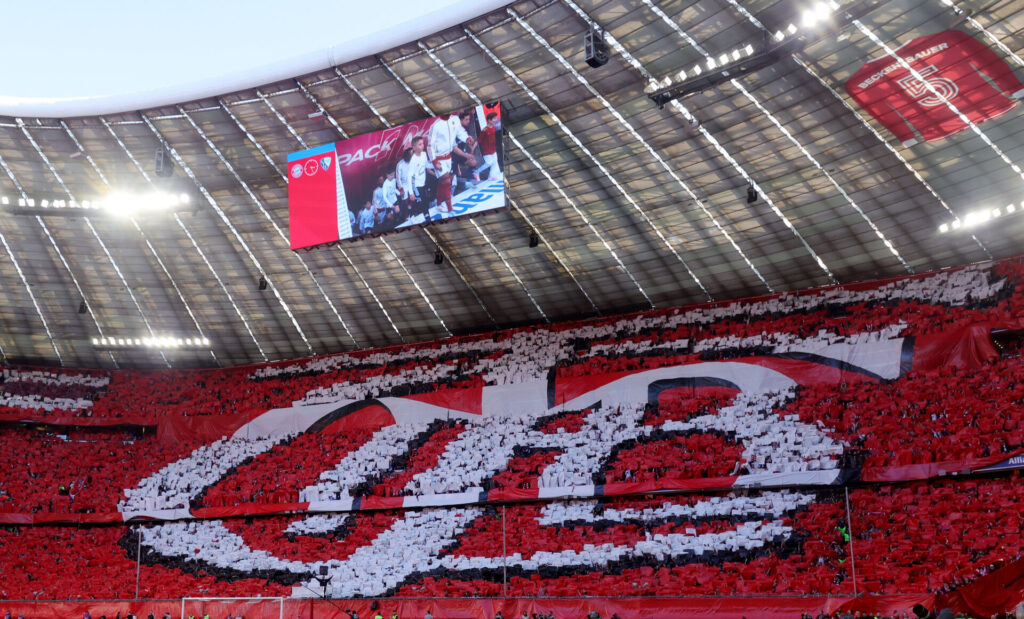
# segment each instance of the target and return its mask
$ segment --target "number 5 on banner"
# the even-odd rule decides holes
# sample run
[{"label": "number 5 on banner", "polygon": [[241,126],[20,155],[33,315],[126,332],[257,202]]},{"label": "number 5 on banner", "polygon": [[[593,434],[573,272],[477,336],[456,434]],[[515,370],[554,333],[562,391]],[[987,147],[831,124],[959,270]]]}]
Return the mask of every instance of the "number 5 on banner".
[{"label": "number 5 on banner", "polygon": [[[924,80],[923,82],[913,75],[909,75],[898,80],[901,87],[921,105],[929,107],[941,105],[951,100],[957,96],[958,90],[956,83],[945,77],[927,77],[939,72],[935,65],[928,65],[917,72]],[[927,89],[929,84],[934,91]]]}]

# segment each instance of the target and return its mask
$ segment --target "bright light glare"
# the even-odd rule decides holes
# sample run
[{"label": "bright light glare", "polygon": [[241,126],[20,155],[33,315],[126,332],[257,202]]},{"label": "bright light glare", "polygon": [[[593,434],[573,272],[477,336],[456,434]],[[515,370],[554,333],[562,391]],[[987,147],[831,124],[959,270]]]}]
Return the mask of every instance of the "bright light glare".
[{"label": "bright light glare", "polygon": [[113,214],[129,217],[141,212],[161,211],[170,209],[188,203],[189,199],[186,194],[174,194],[166,192],[157,192],[135,193],[120,191],[116,191],[105,197],[99,205]]},{"label": "bright light glare", "polygon": [[792,23],[788,25],[787,29],[787,33],[791,35],[795,34],[798,31],[797,26]]},{"label": "bright light glare", "polygon": [[749,56],[754,54],[754,49],[752,45],[748,43],[744,49],[745,54]]},{"label": "bright light glare", "polygon": [[953,221],[949,224],[949,228],[955,230],[961,227],[968,228],[980,225],[1000,217],[1020,212],[1024,212],[1024,202],[1019,206],[1013,203],[1008,204],[1004,207],[986,208],[980,209],[967,213],[961,220],[959,219]]},{"label": "bright light glare", "polygon": [[126,192],[116,192],[107,196],[103,201],[103,207],[108,211],[116,215],[131,216],[139,209],[139,202],[136,197]]},{"label": "bright light glare", "polygon": [[944,223],[939,226],[939,232],[941,233],[945,233],[949,231],[949,225]]}]

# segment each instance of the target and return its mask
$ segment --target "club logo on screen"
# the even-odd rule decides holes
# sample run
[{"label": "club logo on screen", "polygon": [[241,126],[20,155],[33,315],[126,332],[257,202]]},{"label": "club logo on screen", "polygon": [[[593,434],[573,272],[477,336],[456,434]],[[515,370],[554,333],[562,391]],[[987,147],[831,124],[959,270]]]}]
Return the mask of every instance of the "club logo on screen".
[{"label": "club logo on screen", "polygon": [[309,176],[315,175],[319,170],[319,166],[316,160],[310,160],[305,163],[304,168],[305,174]]},{"label": "club logo on screen", "polygon": [[325,171],[329,170],[332,160],[330,156],[325,156],[320,159],[320,164],[321,168]]},{"label": "club logo on screen", "polygon": [[303,174],[303,169],[302,164],[296,163],[291,168],[291,176],[296,179],[300,178]]}]

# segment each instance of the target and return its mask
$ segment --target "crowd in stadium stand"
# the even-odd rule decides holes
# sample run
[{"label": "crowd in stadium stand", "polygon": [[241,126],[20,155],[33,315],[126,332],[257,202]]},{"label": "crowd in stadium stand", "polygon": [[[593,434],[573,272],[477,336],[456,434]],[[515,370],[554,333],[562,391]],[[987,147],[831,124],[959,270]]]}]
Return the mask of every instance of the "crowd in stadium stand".
[{"label": "crowd in stadium stand", "polygon": [[[154,523],[142,527],[143,597],[288,595],[294,587],[310,586],[311,566],[328,564],[333,572],[330,595],[471,596],[500,595],[505,566],[509,596],[761,594],[847,594],[851,592],[850,548],[855,555],[859,590],[870,593],[896,593],[924,589],[934,591],[972,580],[997,565],[1020,557],[1024,491],[1016,475],[982,479],[932,481],[855,489],[850,492],[852,540],[848,536],[842,492],[835,490],[777,490],[612,499],[399,511]],[[119,527],[15,527],[0,531],[6,559],[25,566],[0,582],[0,598],[128,597],[134,589],[136,530]],[[508,549],[504,558],[500,552],[502,538]]]},{"label": "crowd in stadium stand", "polygon": [[[405,424],[340,435],[327,433],[265,439],[236,438],[201,447],[196,443],[164,444],[150,434],[91,430],[9,429],[0,432],[0,464],[7,480],[0,487],[0,511],[114,511],[118,495],[136,479],[191,454],[190,472],[176,465],[162,472],[163,483],[130,490],[132,500],[151,509],[189,506],[189,496],[205,484],[202,470],[213,480],[225,469],[252,457],[256,462],[241,467],[228,484],[213,486],[200,504],[219,507],[243,502],[276,503],[364,496],[407,496],[514,488],[545,488],[618,482],[718,477],[755,472],[785,471],[789,462],[798,462],[812,470],[841,467],[844,442],[847,452],[859,453],[865,466],[901,465],[1009,453],[1022,448],[1021,418],[1006,412],[1024,402],[1024,369],[1018,359],[1010,357],[969,372],[950,367],[916,373],[889,382],[803,387],[778,396],[779,406],[770,406],[762,394],[762,419],[775,409],[809,424],[822,423],[831,430],[819,445],[802,444],[795,450],[745,448],[735,419],[750,419],[751,403],[733,393],[677,399],[632,410],[608,409],[560,412],[555,418],[533,415],[505,418]],[[319,479],[295,464],[308,461],[339,462]],[[362,483],[371,472],[380,482]],[[599,477],[587,477],[594,468],[601,468]],[[590,461],[604,457],[600,467]]]},{"label": "crowd in stadium stand", "polygon": [[[0,513],[103,513],[444,495],[502,490],[545,490],[635,482],[648,483],[813,471],[860,470],[1020,453],[1024,381],[1018,342],[1008,346],[1001,359],[967,370],[953,366],[903,372],[898,378],[804,385],[753,394],[722,386],[671,392],[643,405],[611,405],[470,419],[465,416],[326,432],[162,441],[152,426],[162,419],[250,413],[282,407],[552,380],[810,349],[829,344],[877,343],[977,324],[1016,324],[1024,308],[1023,263],[1013,260],[883,283],[511,331],[246,368],[199,371],[112,371],[4,370],[0,417]],[[1018,474],[851,486],[849,515],[837,488],[755,488],[711,493],[547,501],[499,506],[483,503],[423,509],[189,520],[126,526],[10,527],[0,530],[5,556],[26,568],[0,578],[0,598],[128,597],[135,591],[135,550],[143,552],[142,597],[291,595],[296,588],[315,587],[310,566],[330,568],[330,595],[439,597],[500,595],[533,596],[635,596],[721,594],[850,594],[854,558],[859,590],[867,593],[940,592],[969,583],[1022,556],[1024,495]],[[14,423],[28,416],[40,421],[81,419],[81,425],[48,426]],[[84,427],[94,418],[126,420],[124,428]],[[499,537],[509,548],[504,556],[494,548]]]},{"label": "crowd in stadium stand", "polygon": [[[276,362],[257,369],[239,368],[198,371],[127,371],[97,372],[95,378],[109,382],[82,407],[75,398],[14,391],[0,403],[0,415],[33,412],[39,418],[63,416],[147,419],[153,421],[163,416],[241,413],[300,403],[353,399],[545,380],[553,370],[557,376],[576,376],[597,370],[605,372],[658,367],[688,358],[723,359],[759,351],[781,352],[815,344],[860,339],[880,339],[936,332],[979,322],[1017,321],[1024,307],[1024,295],[1017,287],[1024,265],[1017,259],[873,284],[790,293],[760,299],[665,310],[567,324],[527,328],[391,348],[326,356],[298,362]],[[46,370],[52,384],[67,390],[74,375]],[[48,398],[46,405],[35,406],[38,397]],[[56,405],[66,400],[74,400],[66,409]]]}]

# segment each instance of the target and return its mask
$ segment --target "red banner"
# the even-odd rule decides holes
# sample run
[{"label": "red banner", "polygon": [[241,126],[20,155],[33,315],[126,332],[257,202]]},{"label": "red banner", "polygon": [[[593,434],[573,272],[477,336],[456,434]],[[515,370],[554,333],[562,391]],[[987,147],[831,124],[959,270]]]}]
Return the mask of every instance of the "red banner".
[{"label": "red banner", "polygon": [[848,79],[845,86],[848,93],[856,102],[903,143],[912,142],[917,134],[927,141],[936,141],[968,128],[965,118],[977,124],[996,117],[1013,108],[1016,102],[1024,93],[1024,86],[1004,59],[980,41],[960,30],[948,30],[916,38],[899,47],[895,53],[899,58],[887,55],[866,64]]}]

